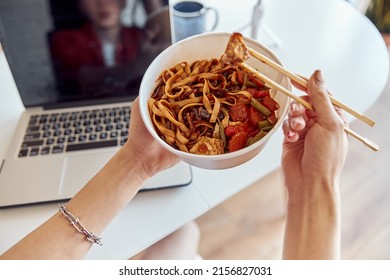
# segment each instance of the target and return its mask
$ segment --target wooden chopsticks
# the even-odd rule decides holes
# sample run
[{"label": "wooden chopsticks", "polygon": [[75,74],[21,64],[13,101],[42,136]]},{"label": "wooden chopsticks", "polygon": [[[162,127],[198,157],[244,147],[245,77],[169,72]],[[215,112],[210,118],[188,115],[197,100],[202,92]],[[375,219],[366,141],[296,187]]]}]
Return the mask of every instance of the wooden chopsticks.
[{"label": "wooden chopsticks", "polygon": [[[309,109],[314,110],[310,103],[307,102],[299,97],[295,95],[285,88],[266,76],[261,73],[250,66],[243,62],[239,64],[252,73],[258,78],[263,81],[267,84],[277,89],[291,98],[295,100]],[[357,139],[370,148],[374,151],[378,151],[379,147],[377,144],[355,132],[348,127],[344,127],[345,132]],[[305,81],[307,88],[307,82],[303,79],[296,75],[292,74],[283,68],[279,65],[274,63],[284,70],[282,71],[290,74],[288,75],[296,76]],[[248,49],[252,56],[253,54],[254,50]],[[255,54],[259,55],[258,53]],[[334,104],[337,106],[339,105]],[[274,69],[277,70],[279,69]]]},{"label": "wooden chopsticks", "polygon": [[[247,48],[247,49],[251,56],[259,60],[268,65],[274,69],[282,73],[302,86],[306,88],[307,88],[307,81],[302,78],[299,76],[289,71],[280,65],[271,60],[265,56],[248,47]],[[375,122],[366,116],[360,113],[346,105],[337,100],[331,95],[330,94],[330,98],[333,104],[341,108],[347,112],[354,116],[360,120],[371,126],[375,126]]]}]

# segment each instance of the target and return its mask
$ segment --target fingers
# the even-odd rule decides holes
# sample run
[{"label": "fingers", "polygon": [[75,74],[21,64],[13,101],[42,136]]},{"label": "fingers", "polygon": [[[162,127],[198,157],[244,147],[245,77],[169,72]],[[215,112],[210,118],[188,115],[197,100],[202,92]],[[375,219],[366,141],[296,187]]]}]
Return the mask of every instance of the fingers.
[{"label": "fingers", "polygon": [[328,92],[325,86],[323,74],[320,70],[316,70],[310,78],[308,82],[308,87],[307,92],[310,98],[312,104],[315,109],[317,119],[320,124],[325,124],[333,122],[338,118],[336,111],[334,107],[331,102]]},{"label": "fingers", "polygon": [[286,142],[296,142],[302,137],[306,130],[306,126],[308,119],[307,115],[306,114],[306,110],[304,106],[294,101],[292,101],[290,105],[289,118],[284,121],[283,126],[283,131],[285,138]]},{"label": "fingers", "polygon": [[[290,80],[293,86],[298,89],[304,92],[307,92],[307,88],[306,88],[298,83],[291,79],[292,80]],[[303,79],[307,81],[307,78],[301,76],[299,76]]]},{"label": "fingers", "polygon": [[135,118],[138,122],[138,118],[140,118],[139,100],[139,97],[137,97],[133,102],[131,106],[131,119]]},{"label": "fingers", "polygon": [[308,86],[306,90],[298,84],[292,81],[292,84],[297,88],[301,90],[306,91],[308,95],[300,97],[308,102],[313,106],[314,110],[307,109],[302,105],[294,101],[291,102],[288,119],[284,121],[282,129],[285,137],[285,141],[291,143],[296,142],[301,139],[305,138],[306,134],[316,123],[327,129],[335,131],[338,130],[344,130],[344,128],[347,124],[346,119],[340,108],[334,106],[331,101],[330,97],[325,85],[323,76],[321,71],[316,70],[308,81]]}]

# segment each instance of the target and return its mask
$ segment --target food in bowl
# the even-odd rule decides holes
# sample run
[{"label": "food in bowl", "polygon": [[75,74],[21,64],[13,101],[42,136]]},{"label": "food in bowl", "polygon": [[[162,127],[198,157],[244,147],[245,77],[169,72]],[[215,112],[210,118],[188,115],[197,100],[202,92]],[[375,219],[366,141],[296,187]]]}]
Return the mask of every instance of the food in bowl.
[{"label": "food in bowl", "polygon": [[190,62],[184,61],[162,71],[157,80],[156,85],[148,101],[148,107],[151,119],[157,133],[163,140],[171,146],[181,151],[201,155],[218,155],[237,151],[253,144],[263,138],[274,126],[277,122],[276,112],[280,107],[277,101],[271,97],[270,90],[265,84],[251,73],[237,65],[226,63],[221,59],[213,58]]},{"label": "food in bowl", "polygon": [[[140,102],[140,113],[146,127],[150,133],[160,145],[177,156],[183,161],[196,167],[214,170],[218,170],[236,167],[247,162],[256,156],[260,154],[267,145],[271,137],[275,137],[275,141],[281,141],[281,134],[276,133],[286,115],[287,115],[290,99],[285,94],[281,93],[274,87],[269,89],[270,95],[278,104],[280,108],[275,111],[275,115],[278,120],[272,129],[260,140],[244,148],[234,152],[229,152],[222,154],[210,155],[194,154],[189,152],[185,152],[169,144],[158,135],[159,131],[155,127],[149,108],[150,99],[158,84],[158,78],[163,72],[172,69],[175,65],[185,62],[191,63],[198,61],[210,60],[220,57],[225,53],[226,48],[232,33],[207,33],[191,37],[180,41],[172,45],[155,58],[146,71],[141,83],[139,96]],[[244,63],[259,71],[270,79],[291,91],[291,85],[287,77],[256,59],[251,57]],[[274,53],[270,50],[256,41],[249,38],[244,37],[243,40],[248,47],[264,55],[270,59],[282,65],[282,63]]]}]

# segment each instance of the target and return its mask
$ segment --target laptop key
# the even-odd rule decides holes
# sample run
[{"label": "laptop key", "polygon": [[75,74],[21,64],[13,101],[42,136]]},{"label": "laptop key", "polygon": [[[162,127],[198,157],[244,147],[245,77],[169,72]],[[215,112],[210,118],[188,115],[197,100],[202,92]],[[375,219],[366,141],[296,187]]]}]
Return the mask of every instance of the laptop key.
[{"label": "laptop key", "polygon": [[83,150],[90,149],[99,148],[110,147],[114,147],[118,145],[118,141],[116,140],[108,140],[106,141],[92,142],[73,144],[68,144],[66,147],[66,152]]},{"label": "laptop key", "polygon": [[39,148],[32,148],[30,151],[29,156],[37,156],[39,153]]},{"label": "laptop key", "polygon": [[60,123],[55,123],[52,125],[52,129],[56,130],[59,129],[60,129],[61,125]]},{"label": "laptop key", "polygon": [[128,138],[126,137],[124,138],[122,138],[120,144],[122,146],[127,142]]},{"label": "laptop key", "polygon": [[40,139],[41,137],[41,133],[29,133],[25,135],[25,139],[26,141],[31,140]]},{"label": "laptop key", "polygon": [[29,125],[27,129],[27,133],[32,133],[40,130],[40,127],[38,126],[33,125]]},{"label": "laptop key", "polygon": [[29,123],[29,125],[35,125],[37,122],[37,118],[30,118]]},{"label": "laptop key", "polygon": [[26,157],[28,154],[28,149],[21,149],[19,152],[18,158],[19,157]]},{"label": "laptop key", "polygon": [[43,147],[41,150],[41,155],[46,155],[50,153],[50,147]]},{"label": "laptop key", "polygon": [[49,122],[52,123],[57,121],[57,116],[52,116],[49,118]]},{"label": "laptop key", "polygon": [[63,128],[66,129],[70,127],[71,125],[71,123],[69,122],[64,122],[63,124]]},{"label": "laptop key", "polygon": [[74,131],[75,134],[79,134],[83,132],[83,129],[81,127],[77,127]]},{"label": "laptop key", "polygon": [[65,148],[61,145],[57,145],[59,146],[54,146],[52,150],[52,152],[53,154],[58,153],[62,153],[64,149]]},{"label": "laptop key", "polygon": [[91,120],[88,119],[84,121],[83,124],[84,126],[88,126],[91,125]]},{"label": "laptop key", "polygon": [[103,130],[103,126],[102,125],[98,125],[95,127],[95,131],[97,132],[101,132]]},{"label": "laptop key", "polygon": [[45,124],[43,125],[42,126],[42,130],[50,130],[50,126],[51,128],[50,124]]},{"label": "laptop key", "polygon": [[62,131],[60,130],[55,130],[53,135],[56,137],[58,137],[62,135]]},{"label": "laptop key", "polygon": [[76,137],[74,136],[69,136],[67,140],[69,143],[75,142],[76,141]]},{"label": "laptop key", "polygon": [[43,133],[43,137],[46,138],[47,138],[51,136],[51,132],[50,131],[46,131]]},{"label": "laptop key", "polygon": [[39,146],[43,145],[44,141],[45,140],[38,140],[34,141],[27,141],[23,142],[22,147],[25,148],[35,146]]},{"label": "laptop key", "polygon": [[116,138],[118,136],[118,132],[114,131],[110,133],[110,137],[112,138]]}]

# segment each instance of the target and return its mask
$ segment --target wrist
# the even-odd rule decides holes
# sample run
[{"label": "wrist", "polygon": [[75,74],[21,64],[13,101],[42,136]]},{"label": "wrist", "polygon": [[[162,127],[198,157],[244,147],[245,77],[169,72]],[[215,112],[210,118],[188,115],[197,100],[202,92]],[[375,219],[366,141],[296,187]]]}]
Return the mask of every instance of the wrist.
[{"label": "wrist", "polygon": [[175,155],[164,149],[158,143],[154,141],[151,143],[139,143],[139,141],[133,141],[129,137],[129,139],[123,147],[129,158],[136,160],[132,163],[135,164],[140,177],[145,180],[149,178],[166,169],[171,167],[179,162],[179,158]]},{"label": "wrist", "polygon": [[139,184],[143,184],[146,180],[150,178],[151,176],[145,169],[145,167],[142,160],[141,160],[139,155],[132,145],[126,143],[122,148],[119,153],[119,157],[121,157],[120,162],[122,162],[129,175],[132,179],[131,180],[135,180]]},{"label": "wrist", "polygon": [[287,207],[289,211],[299,212],[299,215],[310,217],[317,219],[334,220],[338,220],[340,211],[340,196],[338,182],[330,182],[325,180],[321,181],[318,180],[314,183],[307,183],[302,186],[292,189],[295,191],[289,191],[288,196],[288,202]]},{"label": "wrist", "polygon": [[338,200],[339,196],[339,179],[334,177],[318,176],[312,178],[303,175],[304,179],[296,180],[290,180],[290,182],[286,181],[285,183],[288,191],[289,200],[295,201],[298,203],[302,203],[309,202],[315,200],[322,200],[326,198],[330,201]]}]

